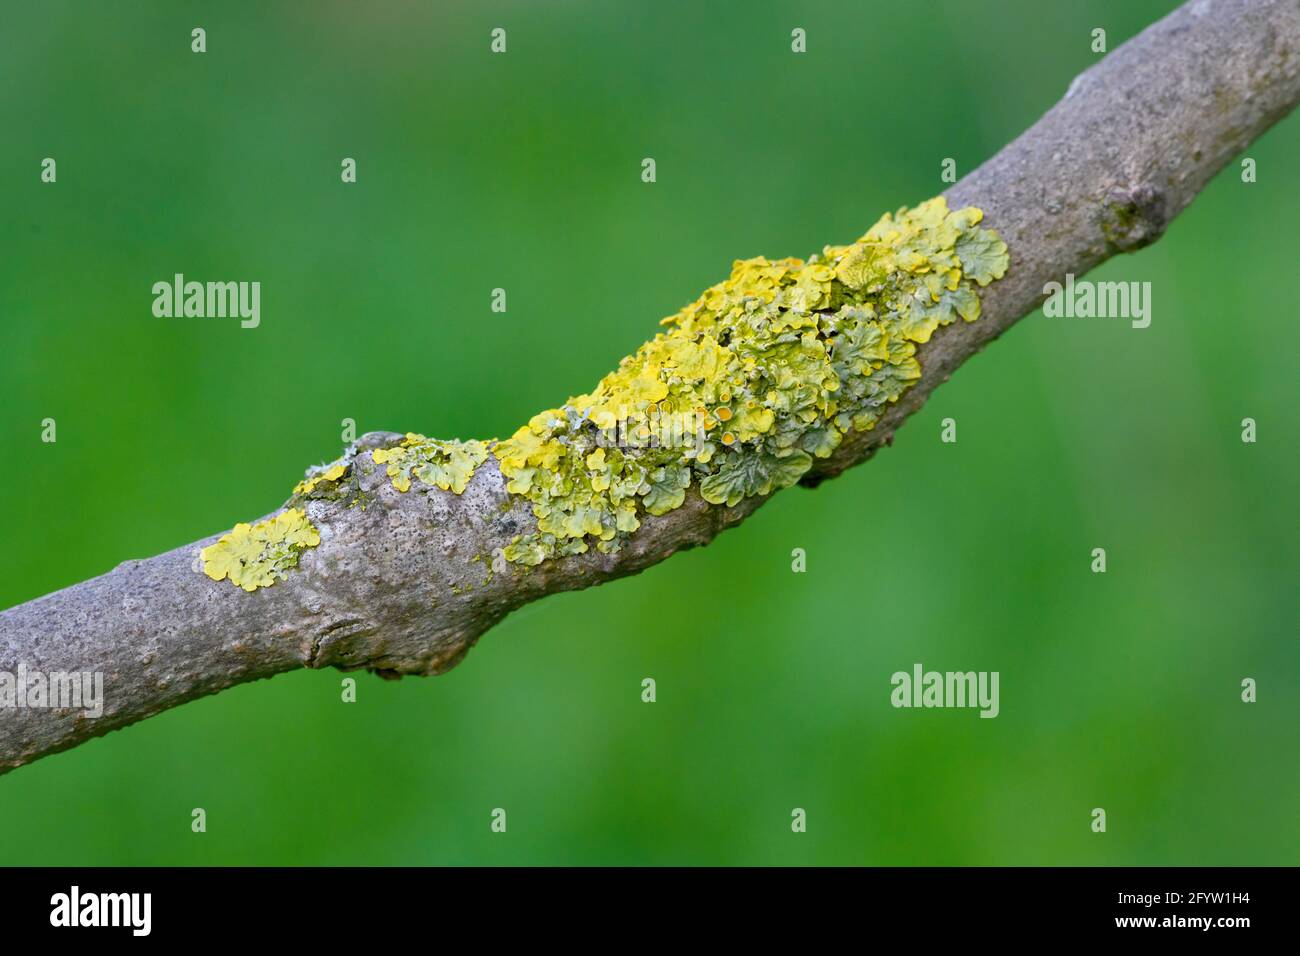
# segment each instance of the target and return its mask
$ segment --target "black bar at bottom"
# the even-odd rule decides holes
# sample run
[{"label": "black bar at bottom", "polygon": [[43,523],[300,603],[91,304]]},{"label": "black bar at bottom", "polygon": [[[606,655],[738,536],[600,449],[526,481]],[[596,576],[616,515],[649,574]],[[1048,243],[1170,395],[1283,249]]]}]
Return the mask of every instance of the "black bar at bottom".
[{"label": "black bar at bottom", "polygon": [[1041,939],[1043,934],[1185,940],[1193,935],[1228,943],[1262,930],[1269,936],[1287,929],[1295,870],[1267,868],[1053,869],[449,869],[35,868],[1,870],[7,944],[35,935],[91,943],[102,939],[231,942],[375,943],[377,933],[418,928],[481,932],[494,941],[512,929],[530,941],[604,939],[620,924],[634,938],[697,942],[712,937],[734,943],[783,931],[853,932],[922,934],[923,939]]}]

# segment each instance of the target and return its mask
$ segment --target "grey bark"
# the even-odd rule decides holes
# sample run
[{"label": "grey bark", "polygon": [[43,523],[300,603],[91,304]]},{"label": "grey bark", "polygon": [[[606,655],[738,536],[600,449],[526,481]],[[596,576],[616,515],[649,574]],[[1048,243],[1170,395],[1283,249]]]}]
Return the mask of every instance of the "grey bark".
[{"label": "grey bark", "polygon": [[[365,452],[394,436],[376,432],[349,449],[364,507],[313,501],[306,508],[322,539],[285,581],[250,594],[196,572],[196,555],[213,537],[146,560],[126,562],[107,574],[0,613],[0,671],[101,671],[105,676],[105,711],[98,719],[62,710],[0,709],[0,773],[206,694],[300,667],[366,668],[387,676],[442,673],[460,661],[478,637],[515,608],[547,594],[586,587],[637,572],[683,549],[701,545],[754,512],[760,498],[729,508],[707,504],[692,490],[684,506],[659,518],[648,517],[623,550],[610,556],[594,551],[525,570],[508,565],[493,572],[493,556],[515,536],[534,528],[527,501],[508,495],[493,457],[480,467],[462,497],[416,484],[399,494]],[[978,205],[1011,248],[1008,275],[984,290],[981,319],[944,327],[918,352],[924,375],[872,431],[854,435],[804,479],[811,486],[870,457],[959,365],[1042,302],[1045,282],[1085,273],[1109,257],[1150,244],[1228,161],[1292,109],[1300,97],[1300,0],[1192,0],[1103,59],[1075,80],[1064,97],[1037,124],[946,193],[951,207]]]}]

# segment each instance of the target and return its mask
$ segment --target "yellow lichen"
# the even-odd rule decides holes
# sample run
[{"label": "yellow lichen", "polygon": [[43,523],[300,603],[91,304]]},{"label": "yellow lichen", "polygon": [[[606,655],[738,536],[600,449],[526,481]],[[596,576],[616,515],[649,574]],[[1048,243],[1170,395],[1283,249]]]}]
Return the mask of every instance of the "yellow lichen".
[{"label": "yellow lichen", "polygon": [[459,495],[463,492],[475,470],[487,458],[488,444],[481,441],[439,441],[409,432],[398,445],[390,448],[372,450],[372,457],[376,464],[384,464],[394,487],[401,492],[409,491],[411,475],[426,483]]},{"label": "yellow lichen", "polygon": [[337,481],[345,475],[348,465],[336,462],[311,475],[298,483],[294,489],[294,494],[310,494],[320,483]]},{"label": "yellow lichen", "polygon": [[[1008,263],[1007,248],[995,232],[979,227],[983,212],[973,207],[952,212],[941,197],[883,218],[855,244],[827,247],[809,260],[737,260],[730,277],[663,322],[670,327],[627,358],[590,393],[539,414],[493,449],[511,492],[528,497],[538,522],[538,534],[519,537],[505,549],[508,560],[533,565],[551,556],[586,552],[589,540],[610,551],[639,526],[638,512],[660,515],[681,505],[686,487],[695,479],[705,501],[729,505],[794,484],[812,467],[813,459],[830,456],[850,430],[867,430],[922,374],[914,353],[941,325],[979,317],[980,301],[974,289],[1004,275]],[[662,416],[664,408],[700,411],[699,440],[631,448],[609,439],[620,423]]]},{"label": "yellow lichen", "polygon": [[215,581],[226,579],[247,591],[268,586],[285,577],[285,572],[297,565],[299,556],[305,549],[317,546],[320,541],[319,535],[302,510],[294,508],[255,524],[239,523],[215,543],[203,549],[200,554],[204,573]]},{"label": "yellow lichen", "polygon": [[[504,442],[440,441],[409,432],[398,444],[371,452],[398,491],[409,491],[412,477],[460,495],[490,451],[497,458],[508,492],[529,499],[538,532],[516,537],[504,550],[507,560],[526,565],[586,551],[592,542],[602,551],[616,551],[647,515],[663,515],[681,506],[692,483],[709,503],[730,506],[798,483],[817,459],[830,456],[849,432],[873,429],[887,408],[922,376],[915,348],[958,317],[974,322],[981,312],[977,289],[1006,274],[1008,250],[995,231],[979,227],[984,213],[973,207],[951,211],[942,197],[882,217],[862,238],[848,245],[826,247],[808,260],[755,258],[735,261],[730,277],[661,323],[669,327],[620,363],[593,391],[538,414]],[[270,583],[320,538],[296,509],[256,526],[240,525],[204,552],[204,570],[217,581],[226,577],[249,590]],[[320,483],[342,479],[348,465],[340,462],[314,470],[294,491],[309,495]],[[289,529],[265,530],[283,518],[294,527]]]}]

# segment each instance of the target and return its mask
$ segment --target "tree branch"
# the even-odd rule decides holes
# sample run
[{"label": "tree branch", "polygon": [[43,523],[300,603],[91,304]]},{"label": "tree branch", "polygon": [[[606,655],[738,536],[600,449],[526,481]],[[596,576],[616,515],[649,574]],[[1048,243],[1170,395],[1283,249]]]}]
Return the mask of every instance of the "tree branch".
[{"label": "tree branch", "polygon": [[[441,673],[458,663],[478,637],[514,609],[546,594],[581,588],[638,572],[682,549],[706,544],[721,531],[744,520],[765,499],[748,497],[735,507],[709,505],[692,486],[681,509],[646,519],[621,551],[551,559],[532,569],[494,565],[492,555],[535,525],[527,500],[507,492],[497,462],[489,455],[461,496],[420,485],[400,494],[366,453],[399,437],[374,432],[346,451],[368,507],[313,500],[305,506],[322,539],[285,581],[249,593],[196,572],[197,555],[214,537],[147,560],[126,562],[110,573],[0,613],[0,671],[103,672],[106,702],[101,718],[57,709],[0,709],[0,773],[226,687],[302,667],[368,668],[386,676]],[[1192,0],[1079,76],[1062,99],[1035,126],[946,193],[951,207],[978,206],[1010,247],[1012,269],[982,292],[982,318],[943,327],[916,353],[924,374],[871,431],[850,434],[830,458],[818,461],[802,483],[812,486],[871,456],[959,365],[1044,300],[1044,283],[1085,273],[1112,255],[1152,243],[1226,162],[1291,110],[1300,97],[1300,0]]]}]

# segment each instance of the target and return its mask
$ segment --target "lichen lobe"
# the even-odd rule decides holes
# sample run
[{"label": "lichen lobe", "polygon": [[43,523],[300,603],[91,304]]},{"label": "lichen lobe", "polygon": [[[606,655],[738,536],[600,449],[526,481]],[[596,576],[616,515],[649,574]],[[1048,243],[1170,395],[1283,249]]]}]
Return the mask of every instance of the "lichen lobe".
[{"label": "lichen lobe", "polygon": [[404,492],[410,489],[412,476],[425,484],[459,495],[463,493],[478,466],[488,457],[488,443],[482,441],[436,440],[414,433],[407,433],[402,441],[389,448],[374,449],[371,453],[374,463],[386,466],[386,472],[396,490]]},{"label": "lichen lobe", "polygon": [[273,517],[254,524],[239,523],[229,532],[200,552],[203,572],[214,581],[228,580],[236,586],[250,592],[282,580],[290,569],[297,567],[300,555],[307,549],[316,547],[320,542],[319,533],[301,509],[291,508]]}]

